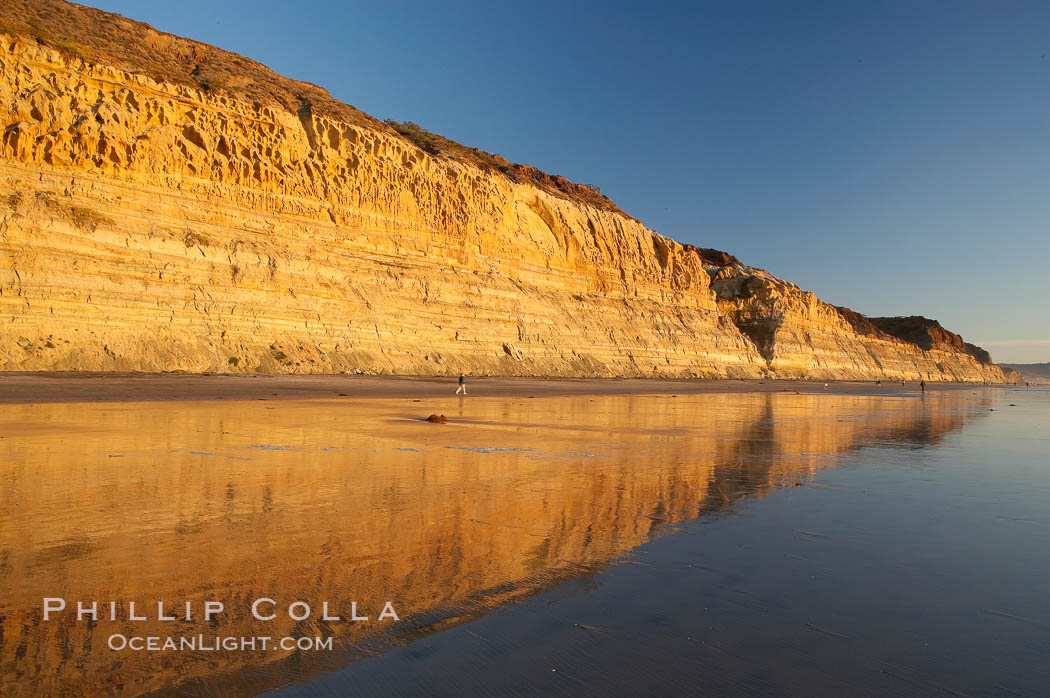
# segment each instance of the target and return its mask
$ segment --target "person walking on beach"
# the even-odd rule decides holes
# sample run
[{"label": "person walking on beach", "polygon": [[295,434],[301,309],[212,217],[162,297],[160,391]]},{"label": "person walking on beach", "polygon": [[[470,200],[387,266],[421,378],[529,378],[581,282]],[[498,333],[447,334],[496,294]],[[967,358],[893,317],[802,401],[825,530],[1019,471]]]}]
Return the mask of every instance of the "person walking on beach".
[{"label": "person walking on beach", "polygon": [[458,394],[467,395],[465,384],[465,376],[461,374],[458,381],[458,387],[455,394],[460,395]]},{"label": "person walking on beach", "polygon": [[924,380],[921,380],[920,383],[921,392],[924,394],[926,385]]}]

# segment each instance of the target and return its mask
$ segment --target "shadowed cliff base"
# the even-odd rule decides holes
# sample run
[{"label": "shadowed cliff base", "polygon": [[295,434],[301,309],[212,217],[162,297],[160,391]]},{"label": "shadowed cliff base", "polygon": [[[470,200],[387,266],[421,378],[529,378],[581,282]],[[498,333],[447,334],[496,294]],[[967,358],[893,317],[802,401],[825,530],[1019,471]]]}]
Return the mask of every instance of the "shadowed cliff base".
[{"label": "shadowed cliff base", "polygon": [[16,0],[0,6],[0,314],[9,319],[0,330],[0,370],[170,371],[257,373],[337,373],[594,377],[886,379],[985,382],[1005,379],[988,355],[930,321],[868,319],[835,306],[728,253],[674,242],[623,213],[593,186],[577,184],[441,138],[411,123],[386,124],[334,99],[319,87],[281,77],[254,61],[105,12],[54,0]]}]

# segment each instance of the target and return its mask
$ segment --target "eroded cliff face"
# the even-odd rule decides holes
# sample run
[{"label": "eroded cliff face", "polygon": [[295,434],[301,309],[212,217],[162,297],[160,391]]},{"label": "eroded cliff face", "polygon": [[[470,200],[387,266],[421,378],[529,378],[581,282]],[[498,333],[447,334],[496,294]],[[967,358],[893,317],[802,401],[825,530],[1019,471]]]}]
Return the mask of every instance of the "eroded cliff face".
[{"label": "eroded cliff face", "polygon": [[815,295],[759,269],[745,266],[735,261],[707,263],[720,312],[731,319],[742,332],[750,337],[778,377],[826,379],[866,379],[870,378],[909,379],[936,376],[936,380],[1003,382],[1003,373],[986,352],[942,328],[937,322],[923,318],[867,318],[846,308],[835,307],[820,300]]},{"label": "eroded cliff face", "polygon": [[[922,347],[884,333],[876,337],[859,332],[830,306],[773,277],[741,266],[711,267],[701,251],[656,234],[600,197],[584,197],[525,168],[502,173],[476,161],[429,155],[397,132],[346,106],[291,89],[303,86],[270,73],[239,91],[156,79],[79,44],[70,46],[15,31],[0,34],[0,296],[0,368],[7,370],[168,370],[258,372],[362,372],[589,376],[816,377],[903,377],[932,380],[1002,380],[999,370],[964,351]],[[116,26],[145,51],[195,57],[191,43],[118,18]],[[718,279],[714,290],[705,263]]]}]

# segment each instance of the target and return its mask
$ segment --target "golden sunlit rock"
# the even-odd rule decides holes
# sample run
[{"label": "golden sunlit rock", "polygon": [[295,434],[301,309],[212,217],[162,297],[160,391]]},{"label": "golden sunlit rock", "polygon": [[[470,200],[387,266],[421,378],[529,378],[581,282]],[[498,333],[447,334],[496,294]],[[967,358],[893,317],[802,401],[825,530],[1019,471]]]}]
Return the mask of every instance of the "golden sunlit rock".
[{"label": "golden sunlit rock", "polygon": [[999,368],[947,343],[926,349],[882,331],[865,332],[838,310],[788,282],[652,232],[593,190],[403,126],[397,130],[333,99],[319,88],[283,78],[252,61],[105,13],[51,0],[32,0],[1,9],[0,42],[0,317],[0,368],[7,370],[79,370],[534,375],[578,376],[891,378],[982,381],[1004,379]]}]

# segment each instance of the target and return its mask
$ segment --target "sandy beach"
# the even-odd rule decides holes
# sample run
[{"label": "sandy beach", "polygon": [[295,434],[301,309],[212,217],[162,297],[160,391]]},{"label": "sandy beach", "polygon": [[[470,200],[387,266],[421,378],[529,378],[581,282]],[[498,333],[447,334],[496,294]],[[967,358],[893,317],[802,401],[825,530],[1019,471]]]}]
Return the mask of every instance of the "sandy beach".
[{"label": "sandy beach", "polygon": [[[0,632],[9,646],[27,648],[0,660],[0,694],[5,696],[206,694],[250,697],[278,689],[299,695],[421,695],[457,676],[455,695],[680,695],[706,684],[711,695],[732,695],[738,686],[783,686],[782,695],[970,695],[989,673],[1016,695],[1038,695],[1046,674],[1030,657],[1044,648],[1046,482],[1039,436],[1046,414],[1047,392],[934,385],[923,400],[913,386],[776,382],[475,379],[468,398],[455,397],[455,379],[370,377],[8,376],[0,420]],[[114,638],[171,639],[264,638],[332,641],[326,648],[166,652],[112,650]],[[342,621],[296,620],[285,611],[298,600],[317,610],[327,602]],[[95,624],[77,620],[74,604],[85,599],[118,604]],[[190,602],[195,617],[173,625],[159,619],[159,601],[171,609]],[[277,601],[277,617],[257,620],[247,611],[254,598]],[[40,621],[41,599],[59,597],[69,605],[48,621]],[[903,660],[890,638],[936,649]],[[209,599],[226,604],[215,623],[203,621],[199,611]],[[133,602],[150,615],[132,626],[118,617]],[[921,692],[899,690],[902,660]],[[444,426],[420,422],[432,411],[449,415]],[[372,620],[350,622],[350,602]],[[400,620],[377,619],[388,601]]]},{"label": "sandy beach", "polygon": [[[7,373],[0,377],[0,403],[234,400],[289,399],[348,397],[357,399],[380,398],[443,398],[454,394],[457,379],[452,377],[308,375],[153,374],[41,372],[37,373]],[[849,394],[854,395],[898,395],[919,393],[918,383],[885,382],[877,386],[874,382],[838,381],[752,380],[573,379],[560,378],[467,377],[468,397],[546,397],[580,395],[681,395],[714,393],[780,392]],[[987,386],[961,383],[927,383],[927,391],[965,390],[974,391]]]}]

